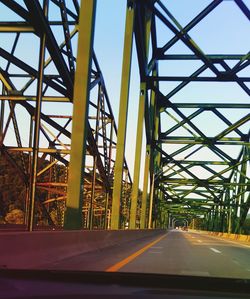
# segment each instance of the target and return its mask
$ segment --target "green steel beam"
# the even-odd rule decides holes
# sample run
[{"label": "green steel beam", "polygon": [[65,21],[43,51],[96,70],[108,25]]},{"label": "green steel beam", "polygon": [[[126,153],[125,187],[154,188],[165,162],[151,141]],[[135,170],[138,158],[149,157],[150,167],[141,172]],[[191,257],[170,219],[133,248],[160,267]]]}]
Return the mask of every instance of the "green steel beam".
[{"label": "green steel beam", "polygon": [[137,202],[139,185],[140,174],[141,158],[142,141],[143,133],[144,111],[145,113],[145,100],[147,91],[146,87],[146,83],[141,83],[139,104],[138,119],[137,127],[136,144],[135,154],[134,171],[133,183],[131,201],[130,217],[129,224],[129,228],[131,229],[135,229],[136,227]]},{"label": "green steel beam", "polygon": [[[179,81],[180,82],[218,82],[218,78],[216,77],[198,77],[180,76],[153,76],[148,78],[149,82],[153,82],[158,81],[156,82],[164,81],[171,82],[171,81],[175,82]],[[235,82],[235,78],[234,75],[228,76],[227,75],[223,76],[221,74],[220,81],[227,82]],[[241,82],[250,82],[250,78],[248,77],[238,77],[238,80]]]},{"label": "green steel beam", "polygon": [[67,198],[64,228],[67,229],[80,229],[82,225],[82,208],[83,186],[83,173],[85,160],[87,129],[88,105],[89,101],[91,68],[93,47],[94,32],[95,24],[96,0],[90,0],[88,1],[82,1],[80,10],[79,29],[77,57],[76,69],[74,87],[74,99],[72,125],[71,149],[68,184],[68,193]]},{"label": "green steel beam", "polygon": [[[28,215],[28,227],[29,231],[33,231],[34,221],[35,208],[36,188],[37,179],[38,161],[40,135],[41,117],[42,102],[43,84],[44,70],[46,38],[46,34],[43,34],[40,41],[39,65],[39,71],[37,87],[37,97],[35,109],[35,114],[34,118],[35,122],[33,137],[33,143],[32,164],[30,182],[30,189]],[[48,15],[48,1],[44,1],[44,13],[47,18]]]},{"label": "green steel beam", "polygon": [[[247,191],[247,187],[250,187],[250,180],[247,176],[247,165],[247,161],[249,158],[245,147],[243,150],[244,153],[242,158],[244,162],[242,163],[241,168],[239,179],[239,184],[240,182],[237,192],[237,196],[236,201],[237,199],[237,205],[238,205],[240,209],[239,218],[236,225],[234,233],[241,233],[241,226],[244,224],[245,218],[248,212],[249,208],[249,204],[245,203],[245,196]],[[242,186],[241,184],[247,183],[248,186]]]},{"label": "green steel beam", "polygon": [[188,101],[187,99],[187,103],[175,103],[175,106],[178,108],[199,108],[210,109],[215,108],[220,109],[248,109],[250,108],[250,104],[246,103],[238,103],[240,104],[234,103],[229,103],[231,104],[223,103],[188,103]]},{"label": "green steel beam", "polygon": [[[150,185],[149,205],[148,218],[148,229],[152,228],[152,224],[153,208],[155,192],[155,173],[158,171],[157,168],[159,164],[159,156],[155,150],[154,148],[151,149],[150,168],[149,167],[150,175],[150,180],[151,178]],[[157,107],[156,98],[156,94],[153,89],[152,91],[151,89],[150,110],[150,119],[152,123],[151,127],[153,128],[152,135],[152,141],[158,140],[159,127],[160,123],[160,117],[159,108]],[[158,65],[156,64],[154,69],[152,73],[153,75],[157,75],[158,73]],[[155,83],[155,86],[157,86],[157,83]]]},{"label": "green steel beam", "polygon": [[[243,163],[248,161],[248,158],[247,158],[243,159],[244,160],[238,162],[231,166],[217,173],[220,175],[221,175],[229,171],[230,170],[234,169],[235,168]],[[212,180],[218,176],[216,175],[212,175],[214,176],[209,177],[209,180]]]},{"label": "green steel beam", "polygon": [[201,165],[228,165],[228,163],[224,161],[200,161],[188,160],[184,160],[180,162],[183,164],[187,164],[196,165],[202,166]]},{"label": "green steel beam", "polygon": [[[193,184],[197,184],[197,181],[192,179],[167,179],[165,180],[164,178],[159,182],[164,183],[173,184],[177,186],[184,186],[182,185],[189,186],[193,186]],[[224,186],[249,186],[249,183],[245,183],[229,182],[213,180],[204,180],[204,184]]]},{"label": "green steel beam", "polygon": [[158,141],[163,144],[195,144],[202,144],[207,145],[208,141],[206,141],[211,139],[211,143],[218,145],[250,145],[250,142],[246,140],[242,140],[242,139],[237,137],[233,137],[223,138],[217,140],[213,139],[215,138],[207,137],[207,140],[204,140],[203,138],[196,138],[188,137],[178,136],[170,137],[171,136],[163,138]]},{"label": "green steel beam", "polygon": [[122,72],[119,113],[118,128],[117,139],[116,158],[114,176],[114,183],[112,203],[111,225],[111,229],[119,229],[120,215],[120,205],[122,193],[122,184],[123,174],[124,158],[126,135],[127,117],[129,97],[130,76],[131,70],[132,49],[133,41],[134,16],[135,14],[135,3],[132,1],[127,1],[126,18],[124,41],[123,59]]},{"label": "green steel beam", "polygon": [[[13,101],[30,101],[34,102],[36,101],[36,97],[32,96],[13,95],[12,95],[0,95],[0,101],[6,101],[4,100]],[[66,97],[48,96],[42,96],[42,101],[45,102],[70,102],[70,99]]]},{"label": "green steel beam", "polygon": [[154,185],[154,181],[155,175],[153,172],[151,176],[150,188],[149,203],[148,220],[148,229],[151,229],[153,224],[152,223],[153,206],[154,198],[154,190],[155,192],[154,187],[155,187]]},{"label": "green steel beam", "polygon": [[[137,204],[138,200],[139,183],[140,177],[141,155],[142,144],[143,130],[143,124],[145,116],[145,109],[148,102],[147,99],[147,91],[146,82],[140,82],[140,87],[139,108],[138,111],[137,124],[136,147],[135,151],[134,174],[132,191],[130,215],[129,226],[130,229],[135,229],[136,227]],[[145,42],[144,46],[146,55],[145,59],[147,64],[148,57],[149,43],[151,28],[151,15],[146,10],[144,26],[145,30]]]},{"label": "green steel beam", "polygon": [[146,149],[145,161],[144,170],[144,175],[143,186],[142,203],[140,219],[140,228],[142,229],[146,228],[146,214],[147,202],[148,190],[149,172],[150,164],[151,150],[151,146],[147,144]]},{"label": "green steel beam", "polygon": [[[210,60],[216,60],[214,61],[224,60],[241,60],[242,58],[246,58],[243,60],[250,60],[250,56],[245,57],[245,55],[239,54],[231,54],[222,55],[214,54],[210,54],[205,56]],[[188,54],[184,55],[178,54],[167,54],[160,56],[159,59],[164,60],[199,60],[199,59],[196,55]]]},{"label": "green steel beam", "polygon": [[[216,140],[223,140],[223,137],[236,129],[244,124],[250,120],[250,113],[248,114],[230,126],[222,132],[213,138]],[[232,138],[228,138],[226,139],[230,139]],[[249,142],[248,143],[249,145]]]}]

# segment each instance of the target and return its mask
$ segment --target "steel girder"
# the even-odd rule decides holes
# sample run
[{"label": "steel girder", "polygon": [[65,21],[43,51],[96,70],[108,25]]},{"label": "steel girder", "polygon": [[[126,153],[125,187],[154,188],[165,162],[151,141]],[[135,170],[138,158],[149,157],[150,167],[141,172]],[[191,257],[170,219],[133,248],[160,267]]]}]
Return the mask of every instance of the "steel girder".
[{"label": "steel girder", "polygon": [[[160,214],[156,211],[163,210],[167,213],[177,216],[189,215],[190,220],[195,217],[200,217],[204,223],[203,228],[224,231],[230,231],[239,232],[249,211],[249,193],[250,189],[249,170],[249,132],[250,116],[249,112],[250,104],[249,73],[250,55],[244,44],[240,54],[228,53],[228,49],[221,48],[219,53],[212,53],[199,47],[199,37],[205,34],[208,41],[210,37],[216,38],[216,32],[203,32],[204,28],[200,25],[205,23],[211,14],[220,13],[229,8],[236,10],[244,22],[249,22],[250,12],[244,0],[227,2],[222,0],[212,1],[197,14],[185,25],[183,20],[178,20],[178,16],[182,8],[181,3],[175,5],[175,13],[172,13],[173,3],[161,0],[151,1],[134,0],[136,8],[134,30],[141,82],[145,82],[147,99],[156,99],[145,102],[145,122],[147,143],[144,182],[144,198],[145,202],[148,188],[148,176],[150,172],[150,201],[148,215],[148,227],[160,225]],[[213,82],[222,87],[213,101],[207,100],[206,92],[211,88]],[[150,16],[150,56],[146,50],[147,40],[145,15]],[[239,100],[235,92],[233,100],[230,92],[232,85],[238,88]],[[141,228],[145,226],[145,219],[146,203],[142,210]],[[200,98],[194,96],[189,99],[190,95],[199,94]],[[190,7],[199,4],[194,1]],[[229,90],[224,90],[227,85]]]},{"label": "steel girder", "polygon": [[[79,1],[59,1],[55,0],[35,1],[9,1],[1,1],[1,7],[7,11],[8,21],[1,13],[0,26],[0,33],[2,37],[0,47],[1,66],[0,75],[1,92],[0,99],[0,142],[1,156],[16,172],[17,176],[21,178],[22,188],[26,191],[22,198],[22,208],[25,213],[25,224],[29,226],[30,231],[34,227],[50,224],[54,226],[63,226],[65,209],[67,204],[68,170],[71,148],[71,135],[75,134],[71,124],[78,118],[71,115],[74,106],[77,84],[74,85],[77,62],[76,44],[79,33],[79,20],[80,8]],[[91,49],[89,61],[91,65],[89,83],[86,87],[88,96],[86,100],[86,114],[88,118],[81,129],[81,133],[86,132],[82,145],[75,143],[75,152],[82,152],[82,159],[70,170],[72,178],[76,175],[78,171],[83,173],[83,178],[76,184],[73,178],[70,183],[73,188],[78,188],[78,195],[74,198],[78,212],[77,218],[69,213],[66,217],[67,228],[90,228],[97,227],[102,228],[110,226],[110,214],[117,136],[117,129],[104,80],[97,58]],[[127,172],[121,180],[124,187],[124,210],[128,209],[128,194],[132,183],[126,160],[123,165]],[[93,21],[88,30],[94,30]],[[88,33],[83,31],[81,35],[85,38]],[[89,8],[85,7],[86,16],[89,12]],[[83,149],[86,138],[86,151]],[[89,42],[90,50],[94,45]]]}]

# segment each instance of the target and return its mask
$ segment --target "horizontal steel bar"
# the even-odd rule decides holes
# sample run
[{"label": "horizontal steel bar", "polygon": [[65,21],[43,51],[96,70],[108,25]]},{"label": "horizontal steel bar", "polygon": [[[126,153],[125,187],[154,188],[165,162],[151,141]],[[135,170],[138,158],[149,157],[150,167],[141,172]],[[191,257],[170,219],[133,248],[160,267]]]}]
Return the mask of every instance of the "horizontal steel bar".
[{"label": "horizontal steel bar", "polygon": [[[36,97],[34,96],[28,96],[10,95],[0,95],[0,101],[6,100],[11,101],[36,101]],[[47,102],[70,102],[70,99],[66,97],[62,97],[48,96],[44,96],[43,98],[42,96],[42,101]]]},{"label": "horizontal steel bar", "polygon": [[245,109],[250,108],[250,103],[234,103],[230,104],[224,103],[190,103],[188,100],[187,102],[189,103],[172,103],[178,108],[213,108],[232,109]]},{"label": "horizontal steel bar", "polygon": [[180,76],[152,76],[147,78],[147,80],[150,82],[161,81],[170,81],[189,82],[233,82],[237,81],[246,82],[250,82],[250,78],[248,77],[239,77],[235,78],[235,76],[228,76],[221,73],[221,76],[213,77],[200,77]]},{"label": "horizontal steel bar", "polygon": [[[165,178],[161,179],[161,183],[175,184],[188,186],[192,186],[197,184],[197,181],[192,179],[168,179],[164,180],[164,179]],[[229,182],[214,180],[207,180],[209,181],[204,180],[204,184],[205,183],[209,185],[211,184],[212,185],[230,186],[250,186],[250,183],[239,183]]]},{"label": "horizontal steel bar", "polygon": [[[157,59],[164,60],[200,60],[200,58],[195,55],[189,54],[165,54],[161,55],[157,55]],[[221,54],[210,54],[205,56],[211,61],[216,60],[216,61],[220,60],[240,60],[245,57],[245,54],[229,54],[225,55]],[[250,57],[248,57],[244,60],[250,60]]]},{"label": "horizontal steel bar", "polygon": [[0,25],[0,32],[3,33],[32,33],[34,32],[34,28],[28,25],[27,26],[23,25],[17,26],[3,26],[1,23]]},{"label": "horizontal steel bar", "polygon": [[[65,154],[69,154],[70,152],[70,150],[68,149],[61,149],[45,148],[39,148],[39,152],[44,153],[54,153]],[[16,147],[11,147],[5,146],[5,148],[7,151],[20,152],[31,152],[33,151],[32,147],[20,147],[22,148]]]},{"label": "horizontal steel bar", "polygon": [[[208,142],[204,140],[184,139],[178,139],[178,136],[177,139],[168,139],[168,137],[165,139],[160,139],[160,143],[163,144],[201,144],[208,145]],[[224,141],[218,140],[220,141],[211,142],[212,144],[219,145],[250,145],[250,143],[249,141],[233,140]]]},{"label": "horizontal steel bar", "polygon": [[[178,161],[181,162],[183,164],[201,165],[227,165],[230,164],[224,161],[196,161],[188,160],[190,161],[186,160],[180,160],[182,161]],[[175,164],[170,162],[169,162],[165,162],[169,164]],[[164,163],[164,158],[163,160],[163,165]]]},{"label": "horizontal steel bar", "polygon": [[[166,140],[181,141],[199,141],[203,142],[205,140],[201,137],[197,137],[181,136],[164,136],[162,133],[162,137],[164,138],[163,142],[166,138]],[[219,140],[223,141],[241,141],[241,138],[239,137],[224,137]],[[213,141],[213,137],[206,137],[206,139],[212,142]]]}]

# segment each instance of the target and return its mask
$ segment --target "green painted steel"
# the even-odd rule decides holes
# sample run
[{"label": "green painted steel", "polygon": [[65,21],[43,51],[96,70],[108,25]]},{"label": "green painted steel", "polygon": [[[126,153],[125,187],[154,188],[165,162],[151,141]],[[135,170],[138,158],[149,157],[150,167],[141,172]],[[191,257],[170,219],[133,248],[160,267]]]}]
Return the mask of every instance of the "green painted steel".
[{"label": "green painted steel", "polygon": [[147,145],[146,148],[145,160],[144,171],[143,190],[142,199],[142,203],[140,217],[140,228],[142,229],[147,228],[147,217],[146,210],[147,212],[148,194],[148,187],[149,175],[150,161],[151,153],[151,149],[150,145]]},{"label": "green painted steel", "polygon": [[142,141],[143,133],[143,124],[144,120],[145,104],[146,92],[147,92],[145,83],[141,83],[140,94],[139,104],[138,119],[137,127],[136,144],[135,154],[134,171],[133,183],[131,201],[130,215],[129,228],[131,229],[135,229],[136,227],[137,205],[139,190],[139,186],[141,158]]},{"label": "green painted steel", "polygon": [[[169,215],[169,219],[186,217],[188,222],[205,229],[209,228],[218,231],[228,231],[239,232],[249,210],[249,192],[250,188],[249,173],[249,133],[248,129],[250,121],[249,111],[250,105],[246,102],[238,102],[237,99],[228,101],[223,100],[203,101],[189,99],[190,95],[185,98],[184,88],[194,82],[198,85],[207,82],[235,82],[249,97],[250,91],[247,85],[250,77],[239,74],[249,65],[249,53],[240,53],[227,55],[206,53],[202,50],[198,43],[190,37],[189,31],[196,26],[220,5],[223,1],[215,1],[211,3],[184,27],[169,10],[167,3],[150,1],[144,2],[137,0],[139,12],[136,16],[135,23],[139,23],[139,15],[143,15],[145,8],[152,13],[151,43],[152,49],[146,69],[147,92],[151,92],[154,98],[146,110],[145,127],[150,129],[147,147],[150,157],[146,156],[147,163],[145,167],[143,201],[141,212],[141,227],[144,227],[148,182],[148,174],[150,178],[150,187],[148,216],[147,220],[149,228],[163,225],[164,215]],[[169,61],[178,62],[177,68],[179,69],[180,63],[187,62],[191,60],[199,60],[201,65],[189,75],[172,74],[168,71],[166,66]],[[140,42],[143,38],[136,28],[135,33],[141,79],[144,78],[143,67],[143,53],[140,46]],[[215,119],[223,124],[217,133],[214,129],[203,131],[203,123],[211,118],[211,122]],[[165,44],[163,40],[159,46],[157,38],[159,33],[162,28],[158,30],[158,23],[175,36],[170,38],[166,37]],[[172,47],[178,42],[188,49],[192,54],[174,53]],[[175,81],[176,85],[172,89],[170,84],[167,93],[162,87],[166,82],[170,83]],[[229,67],[228,60],[236,61],[234,67]],[[213,158],[207,159],[206,155],[201,156],[202,150]],[[208,70],[214,74],[210,76],[202,74]],[[162,72],[154,72],[156,64]],[[240,117],[233,119],[233,111]],[[239,5],[243,17],[245,12]],[[242,150],[237,154],[238,149]],[[233,147],[237,150],[229,149]]]},{"label": "green painted steel", "polygon": [[[146,82],[140,82],[140,93],[139,102],[137,130],[136,141],[135,155],[134,170],[133,185],[132,189],[131,204],[130,215],[129,228],[134,230],[137,226],[136,222],[137,214],[138,203],[139,185],[140,176],[141,156],[142,147],[143,131],[143,126],[145,115],[145,110],[148,101],[147,94]],[[145,15],[144,25],[145,33],[144,31],[145,37],[144,45],[145,59],[145,64],[149,63],[148,62],[149,41],[151,29],[151,14],[146,10]],[[143,207],[140,208],[143,210],[143,215],[145,212],[145,204],[146,202],[145,197],[143,199],[142,197]],[[145,219],[141,220],[144,224]]]},{"label": "green painted steel", "polygon": [[[40,138],[39,134],[41,123],[41,112],[42,104],[43,82],[44,69],[45,59],[45,54],[46,36],[44,33],[40,43],[39,67],[39,75],[37,87],[37,94],[35,120],[34,118],[35,124],[33,138],[33,145],[32,150],[33,148],[32,158],[33,160],[31,174],[31,180],[30,197],[28,213],[28,227],[29,231],[33,231],[34,221],[34,214],[35,204],[36,192],[37,174],[38,164],[39,142]],[[47,18],[48,15],[48,0],[44,4],[44,13]]]},{"label": "green painted steel", "polygon": [[87,132],[88,107],[90,88],[90,76],[92,59],[96,5],[96,0],[91,0],[89,1],[83,1],[80,10],[80,12],[77,63],[74,87],[74,98],[71,145],[71,154],[69,170],[67,206],[64,227],[66,229],[79,229],[82,227],[82,223],[83,173],[85,162],[86,142]]},{"label": "green painted steel", "polygon": [[[16,34],[9,51],[0,47],[0,56],[6,65],[0,74],[2,89],[0,111],[0,149],[10,164],[14,166],[26,187],[25,204],[26,209],[25,222],[30,231],[33,227],[37,203],[43,207],[51,201],[58,206],[66,202],[64,229],[79,229],[83,227],[90,229],[95,228],[116,229],[125,228],[125,222],[129,222],[129,229],[165,227],[178,222],[205,230],[235,233],[241,233],[250,207],[250,184],[249,173],[250,149],[249,76],[247,72],[250,62],[250,52],[234,53],[224,48],[228,43],[223,43],[217,54],[207,50],[200,39],[204,34],[202,25],[212,12],[220,13],[221,5],[228,5],[227,1],[220,0],[212,1],[185,24],[178,16],[178,9],[183,9],[181,5],[173,10],[166,1],[144,0],[127,0],[120,96],[119,121],[117,130],[98,62],[93,50],[93,41],[95,25],[96,0],[84,1],[73,1],[72,9],[65,0],[58,4],[61,20],[53,21],[46,11],[47,0],[43,9],[38,1],[24,1],[24,5],[4,0],[3,5],[13,11],[15,17],[22,18],[22,22],[10,22],[0,21],[0,32],[7,34]],[[135,42],[140,82],[138,86],[139,103],[133,184],[125,160],[126,134],[133,41]],[[33,68],[24,61],[18,46],[23,33],[40,39],[40,53],[37,53],[39,67]],[[73,116],[62,116],[69,120],[63,125],[53,116],[42,113],[42,103],[73,103]],[[30,123],[28,145],[23,146],[18,121],[16,106],[22,106]],[[141,206],[138,204],[143,134],[146,140],[143,188]],[[11,74],[10,69],[22,69],[28,80],[20,90],[15,87],[15,78],[22,79],[22,74]],[[93,104],[96,114],[89,116],[90,91],[97,86],[98,102]],[[56,181],[53,177],[52,165],[59,168],[62,162],[66,178]],[[12,122],[17,146],[6,146],[5,140]],[[248,13],[242,1],[235,1],[234,8],[245,20]],[[53,26],[62,26],[63,42],[59,46]],[[96,226],[95,210],[101,202],[102,221]],[[39,203],[35,200],[38,188],[46,193],[46,199]],[[78,53],[76,57],[71,39],[78,34]],[[206,38],[212,49],[214,39],[219,38],[216,31]],[[50,164],[39,170],[39,154]],[[47,141],[45,149],[39,146],[39,138],[42,133]],[[28,96],[29,88],[37,80],[37,91]],[[50,182],[39,180],[49,170]],[[47,221],[51,225],[50,209],[46,209]],[[85,160],[87,155],[91,156],[91,165],[86,166]],[[54,63],[56,75],[48,69]],[[217,88],[218,92],[213,97],[208,95]],[[95,125],[91,127],[88,119],[95,120]],[[228,94],[228,89],[234,87],[232,95]],[[59,138],[69,139],[67,145]],[[29,162],[25,164],[26,154]],[[107,113],[104,104],[109,108]],[[69,175],[67,179],[68,163]]]},{"label": "green painted steel", "polygon": [[132,55],[133,35],[134,22],[135,6],[133,1],[128,1],[127,4],[126,20],[126,24],[124,38],[124,45],[123,60],[121,85],[120,102],[118,128],[117,141],[116,156],[114,178],[114,182],[112,203],[111,226],[112,229],[119,229],[120,223],[120,206],[122,194],[123,169],[124,167],[124,157],[126,138],[127,114],[128,109],[129,95],[129,91]]}]

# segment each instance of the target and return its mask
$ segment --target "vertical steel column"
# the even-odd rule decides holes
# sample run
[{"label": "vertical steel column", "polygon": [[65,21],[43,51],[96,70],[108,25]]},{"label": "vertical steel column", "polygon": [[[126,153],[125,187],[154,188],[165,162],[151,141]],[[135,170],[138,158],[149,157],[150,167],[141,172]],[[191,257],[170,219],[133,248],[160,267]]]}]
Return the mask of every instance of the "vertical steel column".
[{"label": "vertical steel column", "polygon": [[147,144],[146,149],[145,161],[144,172],[143,190],[142,199],[141,215],[140,220],[140,228],[142,229],[146,228],[146,216],[147,202],[148,188],[149,170],[150,161],[151,151],[150,145],[148,145]]},{"label": "vertical steel column", "polygon": [[160,212],[161,213],[160,216],[160,228],[163,228],[164,224],[164,223],[165,215],[164,217],[165,209],[163,204],[164,200],[163,197],[163,193],[160,189]]},{"label": "vertical steel column", "polygon": [[195,229],[195,221],[193,217],[192,222],[192,229]]},{"label": "vertical steel column", "polygon": [[168,214],[168,228],[171,228],[171,215],[169,211]]},{"label": "vertical steel column", "polygon": [[241,166],[239,180],[238,180],[241,185],[238,188],[237,200],[239,205],[239,216],[234,233],[240,234],[241,232],[241,228],[247,215],[248,211],[247,206],[245,203],[245,195],[247,190],[244,185],[245,184],[247,183],[247,163],[250,163],[245,159],[248,158],[247,149],[245,146],[243,149],[242,161],[243,159]]},{"label": "vertical steel column", "polygon": [[[91,230],[93,228],[93,224],[94,206],[95,188],[96,183],[96,179],[97,161],[97,157],[95,154],[93,157],[93,174],[91,188],[91,197],[89,215],[89,227],[87,227]],[[100,115],[100,110],[101,102],[100,104],[101,98],[101,87],[99,84],[98,95],[98,99],[96,117],[95,138],[95,142],[98,148],[99,127]]]},{"label": "vertical steel column", "polygon": [[0,110],[0,143],[1,141],[2,136],[3,132],[4,118],[5,105],[5,101],[3,101],[5,100],[1,101]]},{"label": "vertical steel column", "polygon": [[[148,228],[152,228],[152,221],[153,205],[155,188],[154,187],[156,162],[157,162],[158,165],[158,157],[156,161],[155,153],[154,149],[151,149],[150,173],[151,182],[150,187],[150,198],[149,209],[148,224]],[[159,114],[156,109],[156,95],[154,91],[152,91],[151,94],[151,99],[150,103],[151,107],[151,113],[150,111],[151,117],[151,123],[152,121],[151,128],[153,129],[152,134],[152,141],[154,141],[158,139],[159,121]],[[158,74],[158,67],[156,62],[156,64],[152,74],[153,76],[157,76]]]},{"label": "vertical steel column", "polygon": [[[109,182],[111,178],[111,165],[112,155],[113,141],[114,123],[114,119],[111,119],[111,123],[110,134],[109,139],[110,137],[109,146],[109,162],[108,166]],[[110,195],[109,190],[106,190],[105,207],[105,214],[104,225],[104,229],[107,229],[108,223],[108,216],[109,201]]]},{"label": "vertical steel column", "polygon": [[166,210],[166,227],[164,228],[168,229],[169,227],[169,212],[166,208],[165,212]]},{"label": "vertical steel column", "polygon": [[225,205],[221,205],[223,206],[220,206],[220,224],[219,228],[221,232],[224,232],[224,226],[225,212]]},{"label": "vertical steel column", "polygon": [[146,88],[146,83],[142,82],[141,85],[139,102],[138,121],[137,125],[136,146],[135,153],[134,172],[133,183],[131,201],[130,217],[129,226],[130,229],[135,229],[136,227],[136,216],[138,197],[139,182],[140,176],[141,154],[142,145],[143,129],[144,116],[145,108],[145,101],[147,89]]},{"label": "vertical steel column", "polygon": [[207,217],[206,230],[209,231],[210,229],[211,215],[211,210],[207,213]]},{"label": "vertical steel column", "polygon": [[218,231],[218,226],[219,212],[219,207],[217,204],[215,208],[214,221],[214,229],[212,230],[217,231]]},{"label": "vertical steel column", "polygon": [[211,231],[214,231],[214,227],[215,215],[215,207],[213,204],[211,211]]},{"label": "vertical steel column", "polygon": [[112,119],[111,122],[110,136],[108,137],[110,138],[109,145],[109,157],[108,170],[108,174],[110,175],[112,170],[111,169],[112,151],[113,152],[112,150],[113,146],[113,140],[114,124],[114,119]]},{"label": "vertical steel column", "polygon": [[229,206],[228,219],[228,228],[227,232],[230,233],[232,232],[232,220],[231,222],[232,218],[231,220],[232,216],[232,208],[233,207]]},{"label": "vertical steel column", "polygon": [[[26,190],[25,207],[25,216],[24,223],[28,228],[28,222],[29,214],[28,216],[29,210],[29,206],[30,192],[30,188],[28,185]],[[29,148],[32,148],[33,140],[34,120],[33,122],[34,117],[31,114],[30,117],[29,134]],[[31,177],[32,167],[32,154],[30,151],[28,154],[28,173]]]},{"label": "vertical steel column", "polygon": [[[131,229],[136,229],[136,215],[138,199],[139,183],[140,177],[141,155],[142,143],[143,131],[143,127],[145,112],[145,106],[147,103],[147,90],[145,82],[140,82],[140,92],[139,103],[138,116],[137,129],[136,144],[135,155],[134,170],[133,185],[132,189],[131,204],[130,216],[129,227]],[[148,58],[149,44],[151,28],[151,13],[146,13],[144,25],[145,31],[145,51],[146,55],[145,60],[145,64],[149,63],[148,62]]]},{"label": "vertical steel column", "polygon": [[64,228],[69,229],[80,229],[82,224],[82,209],[83,187],[83,174],[85,162],[87,128],[88,106],[90,90],[90,79],[92,58],[96,7],[96,0],[90,0],[86,1],[82,1],[80,11],[79,29],[76,72],[75,74],[74,91],[74,100],[72,124],[72,129],[71,146],[69,172],[68,185],[67,206],[65,216]]},{"label": "vertical steel column", "polygon": [[104,218],[105,216],[104,221],[104,227],[102,228],[107,229],[108,219],[108,214],[109,198],[109,193],[110,192],[106,191],[105,206],[105,213]]},{"label": "vertical steel column", "polygon": [[235,231],[237,224],[238,207],[237,192],[237,183],[236,185],[237,179],[237,173],[234,169],[234,174],[233,183],[235,183],[233,187],[232,193],[233,203],[232,201],[233,207],[231,218],[232,223],[231,224],[231,231],[235,233]]},{"label": "vertical steel column", "polygon": [[[40,118],[41,114],[42,102],[43,82],[44,68],[45,50],[46,40],[46,36],[44,33],[40,42],[39,63],[38,78],[37,89],[37,93],[35,113],[35,122],[33,142],[32,158],[32,162],[30,182],[30,188],[28,214],[28,230],[31,231],[33,230],[34,221],[35,205],[35,197],[36,189],[37,173],[38,161],[40,129],[40,123],[41,119]],[[47,16],[48,14],[48,0],[44,0],[44,15]]]},{"label": "vertical steel column", "polygon": [[150,189],[149,207],[148,224],[148,228],[151,229],[152,227],[152,217],[153,207],[154,191],[154,184],[155,174],[153,173],[152,175]]},{"label": "vertical steel column", "polygon": [[111,225],[111,229],[119,229],[120,215],[120,206],[122,191],[122,181],[123,175],[124,157],[126,137],[127,113],[128,109],[129,91],[130,81],[131,65],[132,53],[133,35],[134,21],[135,5],[134,1],[128,1],[127,2],[126,23],[124,40],[123,61],[122,72],[121,87],[120,100],[119,115],[118,128],[117,139],[116,158],[114,176],[114,185],[112,203]]}]

